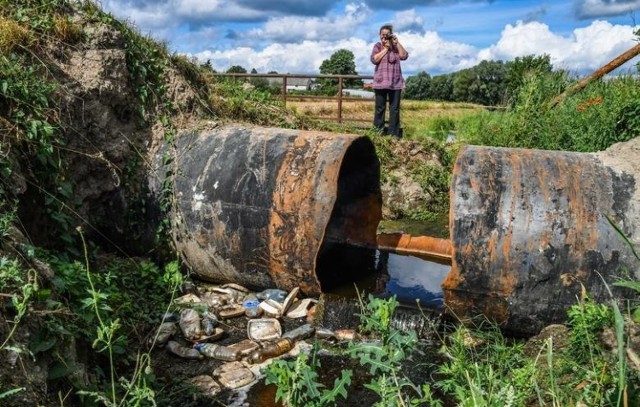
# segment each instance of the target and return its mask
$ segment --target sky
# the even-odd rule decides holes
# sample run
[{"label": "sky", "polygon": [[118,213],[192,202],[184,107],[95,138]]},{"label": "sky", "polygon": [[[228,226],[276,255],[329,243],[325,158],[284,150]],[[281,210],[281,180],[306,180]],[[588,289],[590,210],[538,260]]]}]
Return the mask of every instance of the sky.
[{"label": "sky", "polygon": [[[548,54],[554,67],[583,75],[596,70],[639,42],[633,31],[640,28],[640,0],[553,0],[545,1],[511,0],[359,0],[352,1],[314,0],[101,0],[103,9],[130,23],[141,32],[166,43],[171,52],[186,55],[202,63],[209,61],[215,70],[222,72],[235,65],[262,73],[270,72],[316,74],[322,62],[339,49],[347,49],[354,54],[357,73],[370,76],[373,72],[370,55],[381,25],[391,23],[400,41],[409,53],[409,58],[401,64],[405,77],[425,71],[432,76],[456,71],[474,66],[483,60],[509,61],[519,56]],[[615,72],[627,72],[635,69],[636,58]]]}]

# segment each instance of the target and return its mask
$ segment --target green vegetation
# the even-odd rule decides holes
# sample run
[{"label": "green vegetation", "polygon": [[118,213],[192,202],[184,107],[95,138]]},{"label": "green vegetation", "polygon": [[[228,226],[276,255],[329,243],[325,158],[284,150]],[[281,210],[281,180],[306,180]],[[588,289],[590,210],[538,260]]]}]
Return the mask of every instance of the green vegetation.
[{"label": "green vegetation", "polygon": [[[123,257],[101,239],[86,236],[76,225],[83,224],[88,230],[110,219],[83,219],[77,215],[76,188],[69,173],[70,162],[86,152],[71,151],[69,143],[77,130],[66,125],[62,103],[68,95],[54,60],[88,39],[81,25],[68,17],[70,8],[80,7],[89,22],[105,24],[118,32],[124,45],[128,83],[132,90],[134,131],[147,132],[160,127],[166,145],[172,148],[176,134],[175,118],[197,111],[201,117],[291,128],[333,130],[370,135],[383,165],[382,177],[390,180],[393,169],[403,164],[418,183],[435,198],[432,206],[404,215],[424,220],[448,208],[448,184],[455,152],[462,142],[500,146],[595,151],[640,135],[640,79],[629,75],[596,82],[555,106],[552,100],[573,83],[566,73],[552,71],[548,57],[525,57],[509,63],[484,63],[460,75],[431,78],[425,73],[407,82],[407,96],[470,102],[502,106],[500,110],[454,116],[443,112],[432,119],[407,121],[407,136],[438,155],[444,166],[412,165],[396,152],[394,141],[357,128],[316,122],[286,109],[274,98],[267,82],[251,88],[238,81],[215,78],[209,64],[200,65],[181,56],[170,55],[167,48],[100,10],[94,2],[61,0],[0,0],[0,293],[2,317],[0,354],[47,365],[52,392],[60,391],[60,404],[105,405],[154,405],[162,390],[153,374],[146,338],[161,319],[183,277],[174,254],[158,259]],[[350,343],[341,354],[358,362],[372,377],[365,387],[381,398],[375,405],[441,405],[447,402],[477,406],[536,405],[584,405],[623,406],[637,404],[638,369],[629,342],[627,311],[637,318],[638,310],[617,304],[596,304],[585,295],[569,312],[570,331],[564,348],[548,339],[530,355],[522,343],[504,338],[496,327],[457,328],[442,341],[442,361],[432,368],[437,372],[433,383],[415,383],[403,373],[415,349],[416,333],[398,331],[389,324],[398,302],[371,298],[362,304],[361,333],[371,341]],[[338,405],[345,396],[354,374],[345,369],[330,388],[323,387],[317,374],[319,363],[315,350],[292,361],[275,361],[267,370],[268,382],[278,385],[278,398],[293,405]],[[118,173],[123,179],[122,198],[141,201],[147,139],[130,141],[136,153]],[[161,209],[163,215],[173,208],[174,150],[169,148],[163,158]],[[176,103],[168,93],[168,75],[178,71],[193,88],[195,106]],[[349,52],[338,52],[320,69],[325,73],[355,74]],[[38,247],[20,232],[23,222],[36,216],[46,241]],[[0,397],[4,404],[27,390],[3,372]],[[136,223],[150,209],[136,201],[126,219]],[[155,243],[167,246],[167,222],[164,218]],[[617,338],[613,352],[600,344],[604,332]],[[91,380],[88,384],[76,374],[83,364]],[[77,349],[84,349],[79,361],[68,356]],[[618,284],[639,291],[635,280]],[[457,143],[446,143],[448,135],[455,134]],[[402,108],[408,111],[413,107],[407,99]]]},{"label": "green vegetation", "polygon": [[[385,300],[371,297],[365,304],[361,299],[360,331],[368,340],[349,342],[347,349],[336,350],[344,356],[358,360],[361,366],[367,370],[371,380],[363,386],[381,398],[372,405],[376,407],[391,406],[418,406],[422,405],[441,406],[441,402],[433,397],[429,384],[417,385],[411,381],[403,371],[404,364],[410,361],[412,353],[415,348],[417,337],[414,331],[404,332],[391,327],[391,319],[395,310],[399,304],[394,297]],[[287,406],[299,406],[312,407],[340,405],[337,395],[346,398],[353,374],[351,370],[341,370],[339,378],[336,378],[332,389],[318,390],[323,386],[318,383],[317,341],[311,353],[312,363],[308,363],[309,356],[301,352],[295,359],[288,361],[281,360],[270,363],[265,370],[267,384],[275,384],[277,388],[276,398],[285,402]]]},{"label": "green vegetation", "polygon": [[470,116],[463,119],[457,124],[457,133],[460,141],[474,144],[513,147],[549,149],[588,152],[602,150],[617,142],[626,141],[640,134],[640,127],[634,113],[640,99],[640,79],[629,75],[595,82],[581,92],[555,106],[550,105],[553,100],[568,84],[565,78],[555,75],[531,76],[525,80],[515,96],[515,105],[502,112],[484,112],[476,116]]},{"label": "green vegetation", "polygon": [[[385,300],[371,297],[363,306],[359,332],[366,340],[350,342],[346,350],[334,349],[340,355],[357,359],[367,372],[359,372],[363,376],[369,375],[371,380],[365,387],[380,398],[374,406],[454,405],[474,407],[487,406],[631,406],[639,403],[640,367],[628,368],[627,355],[634,352],[627,343],[629,339],[622,314],[615,304],[607,305],[594,303],[586,296],[569,309],[569,323],[565,333],[557,333],[526,344],[522,341],[505,338],[497,326],[486,321],[479,326],[458,325],[443,336],[434,330],[433,335],[441,341],[440,358],[431,362],[434,373],[430,383],[415,384],[405,374],[402,366],[419,352],[414,331],[399,331],[389,327],[397,303],[394,298]],[[291,406],[341,405],[334,400],[321,404],[314,404],[317,394],[318,361],[308,364],[308,355],[300,354],[297,358],[287,361],[275,361],[266,368],[267,383],[277,384],[278,399],[286,401]],[[348,391],[349,381],[344,378],[357,374],[349,370],[343,370],[335,381],[334,393]],[[611,331],[616,335],[617,351],[612,352],[603,348],[598,337]],[[315,361],[315,349],[311,354]]]},{"label": "green vegetation", "polygon": [[[319,68],[321,74],[326,75],[358,75],[355,65],[355,57],[352,51],[341,49],[332,54],[330,58],[322,62]],[[328,95],[335,95],[338,91],[338,81],[333,79],[324,79],[322,78],[318,80],[319,94]],[[346,79],[343,84],[343,88],[357,88],[362,86],[363,81],[358,79]]]},{"label": "green vegetation", "polygon": [[296,359],[288,361],[284,360],[277,360],[270,363],[265,372],[266,376],[265,383],[277,385],[276,401],[281,401],[292,407],[296,406],[317,407],[336,405],[338,398],[347,398],[347,387],[351,384],[352,370],[341,370],[341,377],[336,379],[332,389],[324,389],[322,384],[318,382],[318,375],[317,371],[321,364],[316,356],[320,346],[316,342],[310,355],[301,352]]},{"label": "green vegetation", "polygon": [[[534,76],[552,74],[553,68],[551,64],[549,55],[538,56],[530,55],[523,57],[518,57],[511,61],[482,61],[476,66],[453,73],[432,77],[427,72],[421,72],[416,75],[407,78],[404,97],[413,100],[436,100],[454,102],[467,102],[490,106],[504,105],[511,102],[515,92],[522,86],[524,80],[530,76]],[[558,75],[565,75],[562,71]]]}]

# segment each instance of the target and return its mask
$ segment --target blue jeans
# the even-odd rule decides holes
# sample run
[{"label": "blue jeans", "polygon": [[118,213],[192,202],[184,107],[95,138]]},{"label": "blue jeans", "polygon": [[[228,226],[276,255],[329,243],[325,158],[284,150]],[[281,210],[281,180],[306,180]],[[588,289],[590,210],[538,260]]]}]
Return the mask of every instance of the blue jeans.
[{"label": "blue jeans", "polygon": [[389,113],[388,134],[396,137],[400,137],[400,108],[401,90],[381,89],[375,89],[375,110],[373,126],[382,132],[384,130],[386,106],[387,100],[389,104]]}]

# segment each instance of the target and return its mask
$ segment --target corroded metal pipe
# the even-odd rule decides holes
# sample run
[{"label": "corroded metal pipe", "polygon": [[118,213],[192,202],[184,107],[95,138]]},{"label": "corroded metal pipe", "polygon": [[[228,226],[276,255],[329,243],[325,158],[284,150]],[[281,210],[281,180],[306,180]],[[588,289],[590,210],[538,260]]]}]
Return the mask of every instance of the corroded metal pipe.
[{"label": "corroded metal pipe", "polygon": [[341,134],[254,127],[250,128],[224,127],[207,131],[186,133],[177,138],[177,151],[173,168],[179,168],[174,180],[176,199],[172,223],[175,246],[187,264],[199,278],[219,282],[233,282],[253,287],[277,287],[289,289],[299,286],[306,295],[320,294],[323,276],[316,276],[317,257],[325,246],[346,243],[353,241],[375,244],[377,226],[381,217],[380,169],[374,146],[367,137]]},{"label": "corroded metal pipe", "polygon": [[630,173],[616,168],[616,163],[594,154],[467,146],[460,151],[455,163],[451,188],[450,229],[453,247],[452,270],[443,283],[445,306],[449,312],[461,318],[484,315],[500,323],[505,330],[526,334],[535,333],[546,324],[565,321],[567,308],[575,303],[583,286],[594,299],[607,300],[608,294],[603,279],[609,284],[626,269],[636,272],[630,276],[638,278],[638,263],[628,246],[610,224],[607,217],[619,224],[627,236],[637,240],[639,212],[636,202],[638,173]]},{"label": "corroded metal pipe", "polygon": [[451,240],[447,239],[437,238],[429,236],[414,236],[402,233],[380,233],[377,238],[377,249],[394,252],[398,254],[407,255],[428,259],[428,260],[435,259],[441,260],[447,262],[451,261],[452,253],[452,247]]}]

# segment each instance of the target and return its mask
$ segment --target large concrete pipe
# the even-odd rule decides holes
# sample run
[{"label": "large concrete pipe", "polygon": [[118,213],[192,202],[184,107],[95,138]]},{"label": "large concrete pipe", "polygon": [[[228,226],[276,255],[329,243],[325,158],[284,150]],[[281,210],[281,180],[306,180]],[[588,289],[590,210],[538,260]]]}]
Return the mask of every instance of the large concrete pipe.
[{"label": "large concrete pipe", "polygon": [[[340,283],[315,273],[318,256],[331,252],[330,247],[351,241],[362,242],[375,246],[377,226],[381,217],[380,169],[374,146],[368,138],[352,135],[267,128],[222,127],[207,131],[184,134],[177,138],[177,151],[173,165],[178,169],[173,185],[177,196],[173,218],[174,244],[197,277],[217,282],[233,282],[252,287],[277,287],[288,289],[298,286],[308,295],[320,293],[324,284]],[[349,273],[344,271],[329,278],[350,278]]]},{"label": "large concrete pipe", "polygon": [[460,152],[455,163],[451,189],[450,228],[453,248],[452,271],[443,283],[445,306],[449,312],[463,318],[482,314],[501,324],[505,330],[525,334],[537,333],[545,324],[565,321],[568,307],[575,303],[584,286],[593,298],[604,300],[610,298],[602,278],[609,284],[628,270],[631,278],[638,278],[638,264],[629,247],[608,221],[607,216],[617,223],[628,237],[637,241],[640,222],[638,200],[638,171],[629,171],[628,158],[636,161],[639,155],[614,159],[612,155],[466,146]]}]

